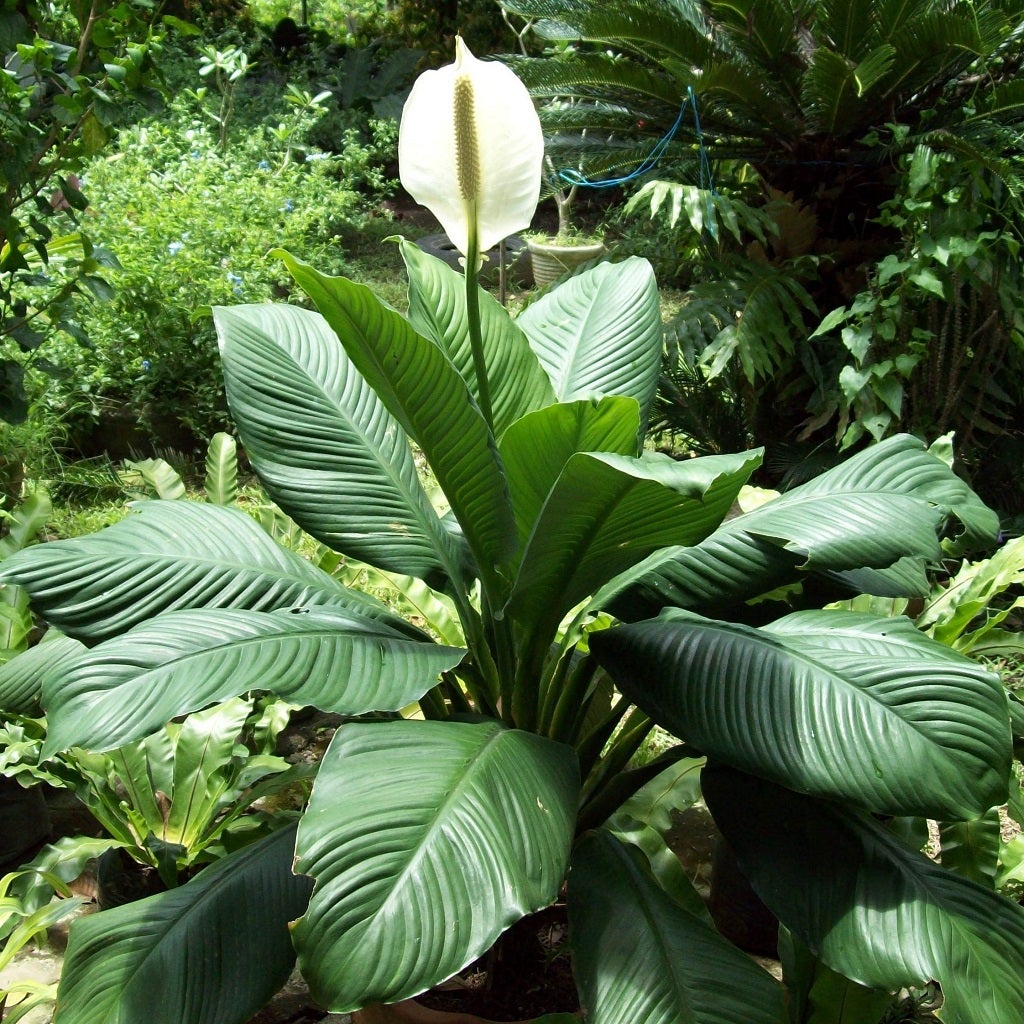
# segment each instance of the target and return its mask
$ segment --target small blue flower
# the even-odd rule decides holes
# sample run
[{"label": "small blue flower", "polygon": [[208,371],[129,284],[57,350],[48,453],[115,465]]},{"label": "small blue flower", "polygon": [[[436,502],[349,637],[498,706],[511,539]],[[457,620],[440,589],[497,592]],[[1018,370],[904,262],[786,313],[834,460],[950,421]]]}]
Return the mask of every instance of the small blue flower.
[{"label": "small blue flower", "polygon": [[143,359],[141,364],[144,372],[149,372],[151,365],[150,361],[147,359]]},{"label": "small blue flower", "polygon": [[258,169],[264,171],[270,171],[270,165],[268,161],[264,159],[259,161],[258,165]]},{"label": "small blue flower", "polygon": [[184,243],[181,241],[174,241],[168,244],[168,251],[171,256],[174,256],[184,248]]},{"label": "small blue flower", "polygon": [[228,272],[226,276],[228,281],[231,283],[233,292],[237,295],[242,295],[242,276],[234,272]]},{"label": "small blue flower", "polygon": [[294,208],[293,201],[289,198],[285,198],[284,204],[281,208],[283,212],[292,212]]}]

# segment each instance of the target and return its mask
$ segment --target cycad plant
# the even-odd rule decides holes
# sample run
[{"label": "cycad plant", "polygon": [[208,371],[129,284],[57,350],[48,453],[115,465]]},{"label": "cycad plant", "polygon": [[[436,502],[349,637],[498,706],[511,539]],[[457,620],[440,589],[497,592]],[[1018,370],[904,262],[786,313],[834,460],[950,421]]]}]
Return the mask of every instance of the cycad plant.
[{"label": "cycad plant", "polygon": [[[546,39],[580,45],[551,58],[513,58],[513,66],[535,95],[577,95],[610,102],[564,108],[563,117],[579,117],[582,128],[597,114],[639,143],[665,134],[692,89],[698,102],[703,144],[714,159],[737,158],[753,166],[766,185],[817,211],[820,236],[843,242],[857,237],[891,189],[886,185],[894,150],[910,151],[919,142],[930,142],[981,162],[1020,184],[1005,151],[1014,143],[1007,129],[1024,122],[1024,82],[1019,80],[1024,7],[1020,2],[924,0],[895,4],[850,0],[744,0],[738,3],[692,0],[506,0],[504,7],[534,21],[534,30]],[[677,131],[678,156],[697,143],[694,120],[685,118]]]},{"label": "cycad plant", "polygon": [[[303,819],[224,857],[176,890],[75,923],[57,1001],[57,1024],[139,1021],[215,1024],[244,1021],[297,963],[318,1001],[339,1012],[414,997],[483,956],[524,916],[566,898],[574,972],[586,1019],[597,1024],[783,1024],[784,987],[718,933],[665,841],[673,807],[693,800],[698,773],[706,800],[762,898],[788,928],[790,1006],[883,1008],[897,988],[941,982],[948,1022],[1003,1024],[1024,1016],[1024,910],[989,889],[936,865],[901,838],[905,816],[970,821],[1006,799],[1012,758],[1009,701],[998,679],[901,621],[819,608],[824,593],[920,593],[943,548],[991,544],[996,518],[920,441],[897,436],[761,508],[726,518],[762,455],[755,451],[676,462],[642,448],[658,374],[662,338],[656,285],[644,260],[600,265],[545,293],[515,320],[476,283],[480,251],[537,205],[540,124],[508,69],[478,63],[461,45],[457,65],[424,76],[405,109],[416,129],[402,137],[403,178],[428,200],[465,256],[465,277],[402,241],[410,281],[408,318],[377,300],[369,289],[279,254],[319,311],[275,303],[216,309],[229,402],[252,465],[279,505],[324,545],[433,588],[425,620],[414,624],[276,544],[241,511],[185,501],[145,502],[137,515],[92,537],[43,545],[5,561],[0,578],[25,587],[40,613],[89,647],[50,665],[41,683],[51,752],[73,745],[107,750],[160,729],[167,720],[254,689],[347,716],[324,755]],[[631,771],[627,762],[657,721],[681,740],[662,760]],[[420,479],[413,444],[429,465],[442,495],[432,497]],[[431,123],[429,153],[416,151],[419,118]]]},{"label": "cycad plant", "polygon": [[[885,257],[915,261],[914,244],[883,211],[898,191],[917,192],[915,152],[924,146],[964,169],[959,179],[948,184],[976,231],[996,240],[977,275],[1008,280],[1016,274],[1016,259],[1001,252],[1019,247],[1024,215],[1019,200],[1024,87],[1021,76],[1024,5],[1020,2],[921,0],[897,4],[850,0],[742,0],[736,4],[710,0],[509,0],[503,6],[532,21],[534,30],[559,51],[545,58],[509,58],[536,97],[575,96],[579,101],[558,114],[562,131],[590,129],[592,139],[614,133],[617,148],[604,161],[624,160],[626,170],[664,136],[691,96],[700,114],[682,118],[667,154],[685,163],[668,165],[691,186],[700,182],[698,155],[712,159],[723,193],[735,197],[735,167],[754,171],[757,188],[744,194],[777,220],[768,243],[747,232],[736,246],[719,211],[719,233],[692,247],[697,304],[683,309],[683,319],[718,296],[729,312],[706,337],[705,369],[714,377],[725,357],[740,365],[759,400],[749,411],[751,428],[762,443],[803,432],[819,441],[824,424],[849,442],[866,433],[878,437],[902,424],[922,433],[932,426],[923,410],[900,409],[903,379],[886,366],[892,339],[881,335],[850,350],[835,333],[807,340],[820,321],[863,291],[867,300],[894,275]],[[946,305],[970,304],[959,275],[942,273],[911,282],[924,306],[928,291]],[[1021,344],[1019,317],[1001,308],[995,330]],[[922,312],[912,325],[939,344],[937,333]],[[967,328],[954,344],[965,353],[979,344]],[[714,212],[721,199],[708,192],[703,201]],[[858,421],[853,435],[847,435],[846,412]],[[875,366],[884,380],[870,387]],[[996,377],[1006,360],[988,369]]]}]

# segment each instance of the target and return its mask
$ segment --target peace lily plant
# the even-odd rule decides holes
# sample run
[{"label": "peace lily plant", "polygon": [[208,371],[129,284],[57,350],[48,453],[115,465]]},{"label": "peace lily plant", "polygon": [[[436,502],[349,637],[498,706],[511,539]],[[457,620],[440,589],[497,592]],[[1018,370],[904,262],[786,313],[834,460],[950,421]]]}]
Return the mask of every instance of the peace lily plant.
[{"label": "peace lily plant", "polygon": [[[641,447],[662,352],[658,291],[644,260],[601,265],[547,292],[515,319],[473,282],[481,250],[530,218],[539,174],[538,127],[521,85],[497,65],[476,61],[460,42],[455,67],[425,75],[410,98],[402,126],[402,179],[439,217],[466,257],[464,277],[400,240],[409,276],[409,315],[401,316],[362,286],[278,253],[318,311],[275,303],[216,309],[228,398],[250,461],[278,505],[326,547],[390,575],[417,624],[327,572],[277,544],[240,510],[184,501],[145,501],[128,520],[90,537],[41,545],[4,561],[2,579],[25,588],[40,615],[87,646],[42,671],[48,751],[116,748],[159,730],[171,719],[254,690],[349,717],[326,750],[302,820],[231,852],[177,889],[75,922],[58,995],[56,1024],[243,1022],[298,965],[316,999],[336,1012],[415,997],[482,956],[523,916],[566,898],[574,974],[587,1021],[597,1024],[771,1024],[839,1019],[829,1006],[873,1024],[896,989],[940,982],[944,1021],[998,1024],[1024,1019],[1024,912],[986,885],[933,862],[906,840],[921,817],[955,823],[968,847],[972,821],[1006,798],[1011,762],[1010,712],[999,680],[902,621],[821,608],[833,595],[926,593],[926,568],[945,552],[992,543],[998,522],[965,485],[915,438],[895,436],[772,502],[727,519],[762,456],[757,452],[675,461]],[[784,924],[785,985],[722,938],[665,842],[673,811],[702,794],[758,893]],[[658,761],[634,770],[629,760],[656,721],[681,741]],[[412,448],[426,457],[441,493],[427,493]]]}]

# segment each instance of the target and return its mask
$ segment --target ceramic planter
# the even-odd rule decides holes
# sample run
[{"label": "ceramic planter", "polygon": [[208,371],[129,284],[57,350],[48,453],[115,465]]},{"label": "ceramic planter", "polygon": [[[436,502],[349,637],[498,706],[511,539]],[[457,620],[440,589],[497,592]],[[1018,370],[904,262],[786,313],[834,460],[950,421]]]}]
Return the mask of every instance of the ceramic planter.
[{"label": "ceramic planter", "polygon": [[560,242],[536,239],[527,239],[531,257],[535,283],[539,287],[543,287],[554,282],[564,275],[582,264],[599,257],[604,251],[603,242],[576,242],[570,241]]}]

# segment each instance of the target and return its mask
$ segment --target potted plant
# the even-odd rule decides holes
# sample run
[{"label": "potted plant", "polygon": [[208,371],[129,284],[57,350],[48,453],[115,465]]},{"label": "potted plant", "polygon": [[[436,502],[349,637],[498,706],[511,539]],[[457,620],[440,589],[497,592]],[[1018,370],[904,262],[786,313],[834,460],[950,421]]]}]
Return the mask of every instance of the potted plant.
[{"label": "potted plant", "polygon": [[[916,438],[894,437],[770,503],[726,519],[761,456],[757,451],[676,462],[641,447],[661,362],[658,289],[644,260],[599,265],[542,296],[515,319],[476,284],[480,252],[530,221],[539,193],[543,140],[530,98],[507,68],[475,61],[460,41],[456,65],[423,74],[408,100],[398,149],[405,188],[430,207],[465,256],[465,278],[403,241],[411,298],[405,318],[360,286],[279,254],[319,311],[272,303],[216,310],[228,398],[251,463],[278,504],[322,544],[392,575],[396,600],[386,606],[277,544],[243,511],[186,501],[144,502],[136,515],[91,537],[47,544],[8,559],[0,578],[26,587],[38,612],[88,645],[42,675],[48,754],[73,746],[108,750],[159,730],[168,720],[255,689],[348,717],[327,747],[301,822],[229,853],[175,890],[73,924],[55,1024],[145,1019],[158,1024],[241,1023],[298,964],[318,1002],[338,1012],[405,1002],[480,960],[522,919],[566,899],[574,977],[588,1022],[784,1024],[790,1008],[882,1004],[901,986],[941,982],[948,1021],[999,1024],[1024,1017],[1024,908],[914,852],[887,822],[912,816],[966,822],[1006,799],[1012,756],[1009,702],[998,678],[919,633],[910,622],[820,607],[835,592],[916,593],[941,553],[992,542],[998,519]],[[701,791],[756,891],[786,927],[786,987],[724,939],[665,843],[672,812]],[[632,770],[629,759],[657,721],[681,741],[658,761]],[[446,501],[439,510],[420,481],[410,439],[429,464]]]},{"label": "potted plant", "polygon": [[[546,150],[544,157],[546,188],[557,208],[557,228],[555,233],[533,232],[525,235],[535,283],[540,288],[546,287],[577,268],[601,256],[604,251],[603,238],[579,231],[573,224],[571,212],[578,195],[583,166],[576,166],[576,177],[567,177],[556,164],[550,150]],[[529,56],[526,39],[534,23],[530,18],[522,28],[516,28],[510,19],[508,11],[503,5],[502,15],[506,24],[515,35],[520,53],[525,57]],[[554,114],[576,102],[553,97],[543,109]],[[579,134],[580,144],[586,143],[586,129]]]},{"label": "potted plant", "polygon": [[604,251],[603,240],[586,233],[581,233],[572,225],[571,212],[578,193],[579,184],[562,182],[551,156],[545,153],[545,165],[552,188],[551,197],[556,205],[558,216],[558,226],[555,235],[530,233],[525,236],[531,259],[535,284],[539,287],[545,287],[584,264],[600,257]]}]

